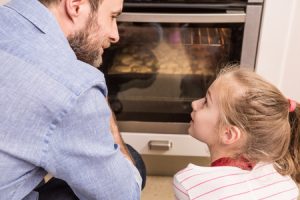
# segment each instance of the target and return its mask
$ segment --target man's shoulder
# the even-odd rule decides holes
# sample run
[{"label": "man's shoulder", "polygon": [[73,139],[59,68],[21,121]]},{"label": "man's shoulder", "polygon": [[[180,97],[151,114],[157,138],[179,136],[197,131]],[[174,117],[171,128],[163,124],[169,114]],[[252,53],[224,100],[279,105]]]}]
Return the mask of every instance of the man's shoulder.
[{"label": "man's shoulder", "polygon": [[[63,65],[58,64],[58,67],[63,67],[62,70],[58,70],[57,72],[58,79],[65,84],[65,86],[69,88],[73,91],[77,93],[78,95],[88,89],[92,87],[96,87],[101,90],[101,91],[106,97],[107,93],[106,83],[105,81],[104,74],[98,69],[90,65],[85,63],[78,60],[70,60],[70,61],[67,65],[61,66]],[[53,74],[53,69],[52,72]]]},{"label": "man's shoulder", "polygon": [[0,59],[2,67],[3,72],[0,76],[11,76],[11,80],[25,82],[29,81],[36,85],[40,84],[43,85],[53,85],[53,89],[60,91],[67,91],[78,96],[85,91],[92,87],[98,87],[105,96],[107,92],[104,76],[99,70],[87,64],[72,58],[52,57],[44,58],[41,54],[39,58],[21,57],[12,53],[7,52],[0,50]]},{"label": "man's shoulder", "polygon": [[[94,86],[99,87],[104,95],[106,95],[106,88],[104,76],[99,70],[91,66],[76,59],[76,57],[62,31],[60,30],[58,25],[49,13],[44,13],[43,17],[38,17],[34,14],[30,13],[30,6],[21,1],[14,1],[6,6],[0,8],[0,26],[0,40],[0,61],[6,60],[6,68],[17,69],[12,73],[17,74],[24,69],[28,72],[22,75],[24,80],[26,76],[34,76],[34,74],[45,77],[40,84],[45,84],[47,81],[60,83],[56,85],[66,88],[77,95]],[[36,8],[41,5],[35,5],[35,11],[43,12]],[[47,26],[42,22],[48,20]],[[30,3],[34,4],[32,0]],[[31,78],[27,77],[30,81]]]}]

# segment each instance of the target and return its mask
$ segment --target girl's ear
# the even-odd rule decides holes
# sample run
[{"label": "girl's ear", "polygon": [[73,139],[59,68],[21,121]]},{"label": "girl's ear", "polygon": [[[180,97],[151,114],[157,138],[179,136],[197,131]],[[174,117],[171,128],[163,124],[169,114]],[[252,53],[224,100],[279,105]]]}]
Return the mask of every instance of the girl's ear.
[{"label": "girl's ear", "polygon": [[231,126],[227,128],[226,128],[221,135],[221,141],[224,145],[228,145],[233,144],[240,140],[242,135],[240,134],[242,134],[239,128],[235,126]]}]

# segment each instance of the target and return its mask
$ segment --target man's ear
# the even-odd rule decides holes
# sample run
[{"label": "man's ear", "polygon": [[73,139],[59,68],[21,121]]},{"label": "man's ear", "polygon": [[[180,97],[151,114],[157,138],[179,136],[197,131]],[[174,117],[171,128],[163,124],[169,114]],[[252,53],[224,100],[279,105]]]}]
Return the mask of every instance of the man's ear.
[{"label": "man's ear", "polygon": [[73,22],[77,21],[76,20],[80,15],[82,10],[82,6],[89,1],[87,0],[65,0],[65,7],[66,13],[69,19]]},{"label": "man's ear", "polygon": [[241,131],[238,127],[234,126],[229,126],[231,127],[227,127],[223,132],[221,136],[221,142],[226,145],[234,144],[235,143],[241,139],[242,135]]}]

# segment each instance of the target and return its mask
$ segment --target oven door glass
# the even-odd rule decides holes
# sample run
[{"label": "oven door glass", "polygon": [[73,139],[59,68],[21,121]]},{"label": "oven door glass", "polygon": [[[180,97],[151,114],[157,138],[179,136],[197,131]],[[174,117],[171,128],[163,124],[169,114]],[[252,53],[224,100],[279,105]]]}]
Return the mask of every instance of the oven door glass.
[{"label": "oven door glass", "polygon": [[181,122],[185,123],[190,121],[191,103],[194,100],[205,96],[207,89],[215,78],[218,71],[228,63],[240,63],[243,29],[243,24],[239,23],[202,24],[188,23],[171,23],[119,22],[120,42],[108,49],[105,53],[101,70],[105,73],[106,77],[109,94],[109,100],[112,109],[115,113],[118,121],[166,122]]}]

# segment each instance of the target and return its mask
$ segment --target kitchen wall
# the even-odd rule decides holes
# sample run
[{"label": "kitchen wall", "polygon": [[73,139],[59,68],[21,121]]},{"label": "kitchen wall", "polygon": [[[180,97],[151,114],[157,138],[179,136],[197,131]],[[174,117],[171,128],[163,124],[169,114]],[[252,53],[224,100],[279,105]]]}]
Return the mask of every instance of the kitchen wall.
[{"label": "kitchen wall", "polygon": [[262,22],[260,39],[258,51],[258,56],[256,66],[256,71],[261,75],[274,84],[288,97],[292,98],[300,102],[300,53],[299,55],[300,47],[300,0],[265,0]]}]

